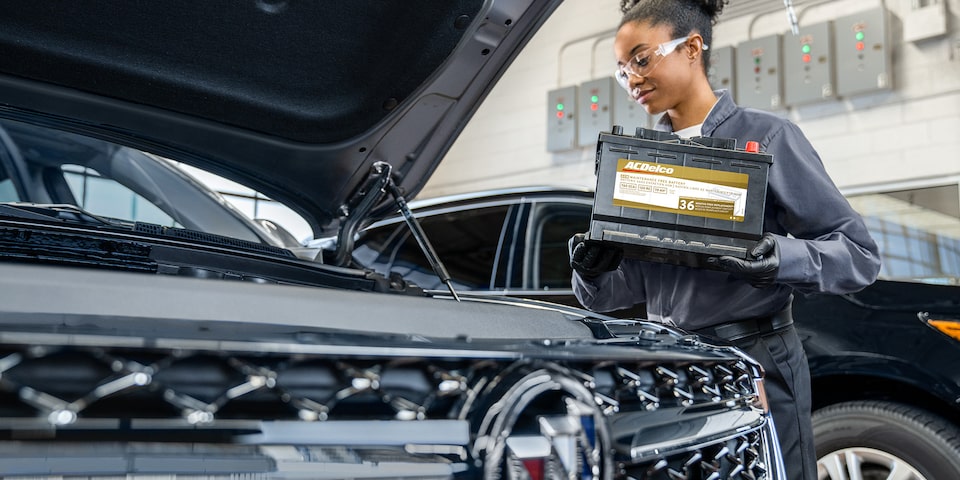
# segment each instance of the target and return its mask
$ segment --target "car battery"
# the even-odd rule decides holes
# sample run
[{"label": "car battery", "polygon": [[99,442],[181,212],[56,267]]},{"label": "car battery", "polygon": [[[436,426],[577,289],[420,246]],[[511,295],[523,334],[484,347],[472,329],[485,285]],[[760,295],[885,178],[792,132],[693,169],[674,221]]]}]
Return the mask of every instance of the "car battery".
[{"label": "car battery", "polygon": [[700,137],[684,139],[670,133],[638,128],[635,136],[623,135],[621,127],[615,126],[610,133],[601,133],[598,138],[596,164],[596,188],[589,232],[590,239],[616,243],[624,249],[624,257],[701,268],[713,268],[705,261],[709,257],[726,255],[746,259],[748,251],[762,236],[768,173],[773,160],[771,155],[757,152],[757,142],[747,142],[747,149],[737,150],[735,139]]}]

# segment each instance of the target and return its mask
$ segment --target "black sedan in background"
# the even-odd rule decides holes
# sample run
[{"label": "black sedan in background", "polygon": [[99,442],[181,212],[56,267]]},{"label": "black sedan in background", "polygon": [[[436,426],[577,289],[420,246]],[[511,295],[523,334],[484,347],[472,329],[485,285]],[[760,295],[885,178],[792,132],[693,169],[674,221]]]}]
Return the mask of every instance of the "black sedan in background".
[{"label": "black sedan in background", "polygon": [[[822,295],[798,296],[794,303],[795,318],[809,359],[813,381],[814,419],[821,479],[859,478],[946,479],[960,476],[960,334],[960,292],[957,256],[958,240],[929,234],[911,234],[907,227],[891,228],[889,220],[864,214],[884,252],[884,269],[878,282],[858,293],[840,296]],[[455,288],[493,295],[508,295],[578,305],[570,286],[567,241],[573,234],[587,231],[593,202],[592,192],[584,189],[539,187],[473,193],[411,202],[414,212],[447,268]],[[376,222],[360,234],[352,260],[386,274],[393,272],[427,289],[445,289],[401,217]],[[924,255],[893,250],[902,237],[891,237],[891,231],[906,232],[907,239],[926,238],[928,249],[937,253],[934,272],[918,272],[919,265],[903,260]],[[643,316],[642,304],[628,311],[613,312],[620,317]]]}]

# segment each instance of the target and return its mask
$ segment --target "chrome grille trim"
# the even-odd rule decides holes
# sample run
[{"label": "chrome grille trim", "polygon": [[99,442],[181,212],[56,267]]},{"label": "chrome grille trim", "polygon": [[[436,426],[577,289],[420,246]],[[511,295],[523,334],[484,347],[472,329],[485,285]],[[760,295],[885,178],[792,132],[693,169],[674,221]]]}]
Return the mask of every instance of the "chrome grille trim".
[{"label": "chrome grille trim", "polygon": [[[691,419],[686,417],[679,411],[675,416],[676,420],[671,424],[671,432],[675,434],[664,438],[657,438],[649,432],[649,428],[638,431],[636,435],[642,438],[642,443],[631,448],[631,456],[634,461],[641,462],[650,458],[673,454],[680,451],[699,450],[709,445],[721,443],[740,436],[746,431],[755,432],[764,425],[765,420],[761,412],[754,410],[742,410],[727,410],[711,414],[707,417],[701,416]],[[677,432],[688,432],[683,435]]]},{"label": "chrome grille trim", "polygon": [[741,433],[723,440],[700,446],[694,449],[663,456],[625,467],[624,471],[637,480],[676,480],[691,479],[704,480],[735,479],[754,480],[768,478],[783,478],[767,476],[771,473],[770,465],[774,465],[762,443],[762,427]]},{"label": "chrome grille trim", "polygon": [[[622,478],[620,471],[641,478],[769,478],[771,444],[772,426],[755,406],[757,367],[734,355],[657,361],[597,358],[569,354],[569,360],[527,358],[517,359],[517,352],[498,353],[491,358],[453,357],[450,349],[412,348],[390,348],[350,355],[331,355],[329,349],[316,348],[311,353],[238,349],[229,352],[160,347],[158,343],[100,342],[110,337],[51,334],[45,340],[71,338],[71,345],[0,345],[0,445],[6,439],[35,437],[51,443],[96,438],[111,442],[150,442],[157,433],[166,438],[189,438],[202,444],[275,445],[310,448],[343,448],[354,457],[386,455],[404,464],[443,463],[442,472],[465,471],[483,462],[498,429],[476,425],[477,419],[500,408],[490,403],[491,392],[504,398],[529,398],[549,394],[555,384],[569,393],[565,412],[548,412],[534,424],[560,438],[574,438],[572,418],[595,418],[605,449],[581,448],[577,451],[605,452],[606,460],[593,464],[597,479]],[[623,430],[644,432],[637,439],[619,440],[616,425],[623,422],[652,426],[674,424],[693,433],[655,437],[639,427]],[[517,377],[545,376],[544,388],[523,387],[517,394],[503,393]],[[490,459],[511,468],[520,468],[515,450]],[[541,443],[536,433],[513,437],[516,449],[527,437]],[[520,406],[508,423],[530,413]],[[70,375],[56,373],[63,365],[70,365]],[[709,429],[698,425],[702,421],[714,422]],[[217,342],[203,342],[208,349]]]}]

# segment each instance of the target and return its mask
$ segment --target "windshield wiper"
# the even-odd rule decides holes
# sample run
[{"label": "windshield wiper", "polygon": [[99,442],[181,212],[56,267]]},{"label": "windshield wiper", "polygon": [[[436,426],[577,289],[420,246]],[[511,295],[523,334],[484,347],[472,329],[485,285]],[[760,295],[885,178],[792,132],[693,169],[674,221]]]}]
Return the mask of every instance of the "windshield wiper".
[{"label": "windshield wiper", "polygon": [[18,203],[5,203],[0,205],[0,217],[15,218],[27,220],[39,220],[46,221],[55,220],[63,222],[92,226],[105,226],[132,227],[133,223],[99,216],[86,211],[76,206],[67,204],[40,204]]}]

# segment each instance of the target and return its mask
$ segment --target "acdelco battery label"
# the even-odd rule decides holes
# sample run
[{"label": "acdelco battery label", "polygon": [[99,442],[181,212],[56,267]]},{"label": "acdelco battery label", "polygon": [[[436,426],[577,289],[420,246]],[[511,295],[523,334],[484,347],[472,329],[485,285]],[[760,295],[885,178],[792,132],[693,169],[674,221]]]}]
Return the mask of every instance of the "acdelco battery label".
[{"label": "acdelco battery label", "polygon": [[619,158],[612,205],[695,216],[744,222],[747,188],[749,178],[747,174],[624,159]]}]

